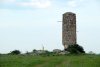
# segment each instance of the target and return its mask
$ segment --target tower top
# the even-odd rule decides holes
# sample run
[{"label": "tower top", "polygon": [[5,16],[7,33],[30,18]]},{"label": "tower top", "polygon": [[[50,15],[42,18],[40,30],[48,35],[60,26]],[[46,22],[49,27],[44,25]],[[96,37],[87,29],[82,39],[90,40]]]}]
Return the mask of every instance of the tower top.
[{"label": "tower top", "polygon": [[71,15],[69,14],[74,15],[75,15],[75,13],[71,12],[67,12],[62,15]]}]

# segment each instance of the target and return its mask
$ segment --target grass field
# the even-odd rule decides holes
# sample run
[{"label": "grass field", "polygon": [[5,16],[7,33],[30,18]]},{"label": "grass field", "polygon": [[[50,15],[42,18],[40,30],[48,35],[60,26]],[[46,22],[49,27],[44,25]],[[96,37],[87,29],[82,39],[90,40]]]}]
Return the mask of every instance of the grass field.
[{"label": "grass field", "polygon": [[35,56],[25,55],[27,56],[19,55],[1,55],[0,58],[0,67],[100,67],[100,55],[79,55],[75,56],[77,55],[62,56]]}]

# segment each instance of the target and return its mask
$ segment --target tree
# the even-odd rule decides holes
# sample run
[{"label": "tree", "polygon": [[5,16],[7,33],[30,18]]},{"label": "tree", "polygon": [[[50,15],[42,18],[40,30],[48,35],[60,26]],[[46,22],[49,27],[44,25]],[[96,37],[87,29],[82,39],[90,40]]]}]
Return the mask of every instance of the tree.
[{"label": "tree", "polygon": [[35,49],[34,48],[33,53],[36,53],[38,51]]},{"label": "tree", "polygon": [[12,50],[10,54],[17,55],[22,53],[18,50],[14,50],[13,52]]},{"label": "tree", "polygon": [[82,46],[78,45],[79,44],[75,44],[73,45],[69,45],[67,49],[67,51],[68,51],[73,54],[85,53],[85,52]]}]

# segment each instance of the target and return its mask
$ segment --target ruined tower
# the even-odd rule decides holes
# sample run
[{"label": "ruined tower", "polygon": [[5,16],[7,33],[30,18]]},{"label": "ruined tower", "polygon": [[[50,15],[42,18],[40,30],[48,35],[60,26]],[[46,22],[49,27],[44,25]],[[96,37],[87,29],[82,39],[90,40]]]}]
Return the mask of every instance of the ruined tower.
[{"label": "ruined tower", "polygon": [[62,41],[65,51],[69,45],[73,45],[76,44],[76,14],[71,12],[67,12],[63,14],[63,18],[62,29]]}]

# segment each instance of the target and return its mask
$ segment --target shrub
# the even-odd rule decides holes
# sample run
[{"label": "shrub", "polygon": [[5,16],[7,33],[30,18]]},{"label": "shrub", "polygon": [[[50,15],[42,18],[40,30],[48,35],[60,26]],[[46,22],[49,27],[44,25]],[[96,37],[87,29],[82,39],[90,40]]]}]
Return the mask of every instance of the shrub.
[{"label": "shrub", "polygon": [[36,53],[38,51],[35,49],[34,48],[33,53]]},{"label": "shrub", "polygon": [[17,55],[22,53],[18,50],[14,50],[13,52],[12,50],[10,54]]},{"label": "shrub", "polygon": [[67,51],[68,51],[72,54],[74,54],[85,53],[85,52],[82,46],[77,45],[79,44],[75,44],[73,45],[69,45],[67,49]]}]

